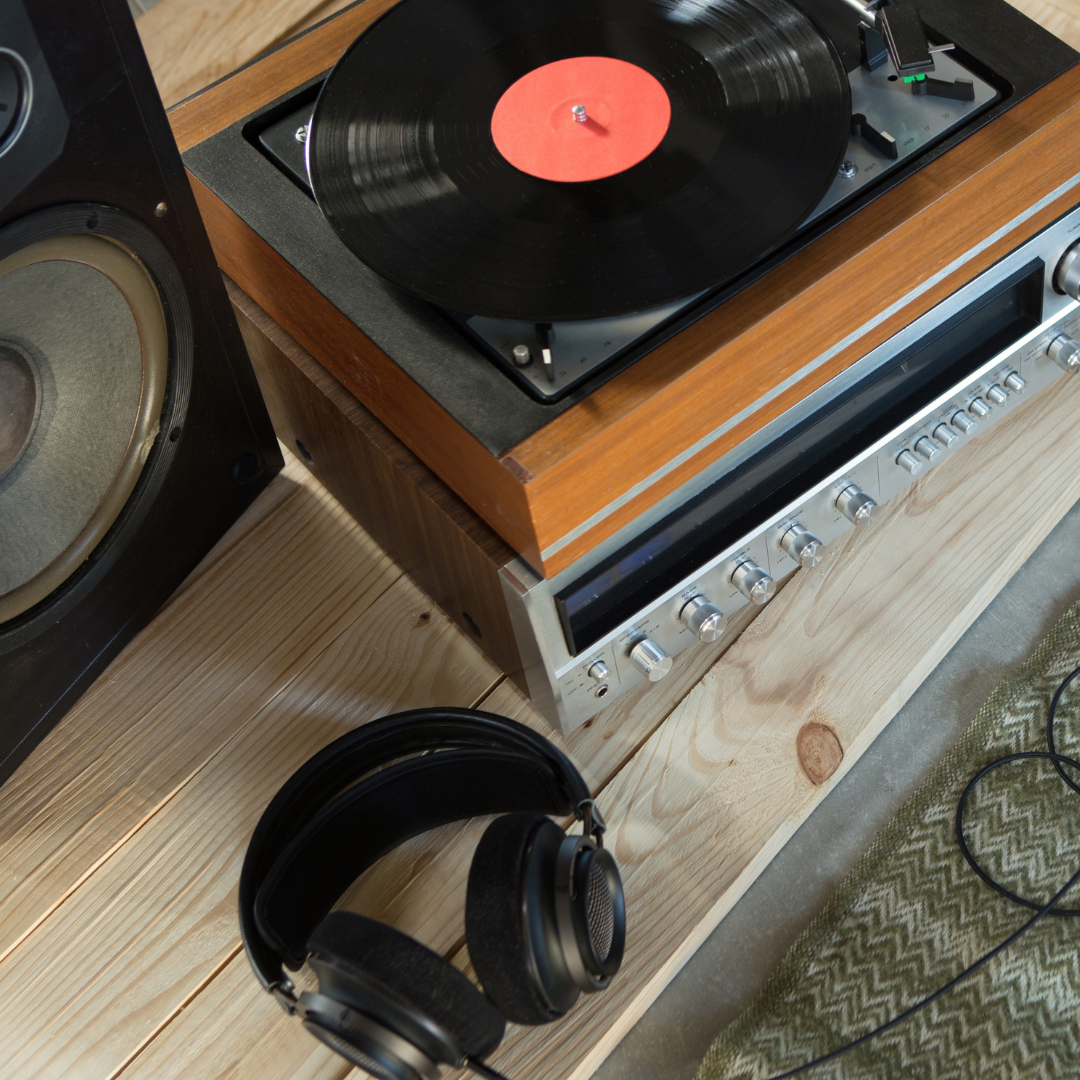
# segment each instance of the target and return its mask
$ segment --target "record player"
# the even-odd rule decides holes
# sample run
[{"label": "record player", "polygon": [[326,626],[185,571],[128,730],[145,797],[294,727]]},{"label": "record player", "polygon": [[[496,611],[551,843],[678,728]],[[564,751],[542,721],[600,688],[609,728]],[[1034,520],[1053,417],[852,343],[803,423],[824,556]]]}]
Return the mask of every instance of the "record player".
[{"label": "record player", "polygon": [[[173,110],[172,122],[220,264],[228,276],[276,427],[368,528],[566,732],[635,685],[664,677],[683,649],[716,639],[737,608],[767,601],[781,577],[814,563],[822,546],[873,518],[873,508],[1079,362],[1072,241],[1080,226],[1080,75],[1077,54],[1000,0],[866,7],[857,0],[657,0],[499,5],[480,0],[370,0],[348,9]],[[589,137],[606,144],[576,157],[566,146]]]}]

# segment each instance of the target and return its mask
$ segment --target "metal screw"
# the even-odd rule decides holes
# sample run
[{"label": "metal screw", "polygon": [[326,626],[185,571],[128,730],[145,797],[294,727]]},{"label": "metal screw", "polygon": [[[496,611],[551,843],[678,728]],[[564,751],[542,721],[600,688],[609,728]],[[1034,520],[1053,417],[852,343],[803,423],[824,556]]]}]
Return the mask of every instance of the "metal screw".
[{"label": "metal screw", "polygon": [[840,166],[838,170],[838,175],[844,178],[849,179],[853,178],[858,172],[858,167],[854,162],[848,161],[844,161]]},{"label": "metal screw", "polygon": [[585,122],[587,118],[585,107],[579,104],[572,107],[572,111],[575,121],[580,122]]},{"label": "metal screw", "polygon": [[154,210],[155,217],[162,218],[166,213],[168,209],[167,204],[163,201],[157,204]]},{"label": "metal screw", "polygon": [[297,142],[302,143],[306,142],[308,134],[308,124],[304,124],[295,131],[294,137]]}]

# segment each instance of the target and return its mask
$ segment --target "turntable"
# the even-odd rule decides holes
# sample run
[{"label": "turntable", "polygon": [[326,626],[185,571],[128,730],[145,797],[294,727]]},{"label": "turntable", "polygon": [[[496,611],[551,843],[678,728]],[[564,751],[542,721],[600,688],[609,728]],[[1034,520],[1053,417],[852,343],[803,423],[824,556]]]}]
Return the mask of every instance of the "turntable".
[{"label": "turntable", "polygon": [[481,0],[369,0],[338,15],[173,110],[172,122],[221,266],[230,278],[276,425],[369,529],[526,689],[555,725],[569,731],[634,684],[663,677],[684,648],[711,639],[740,606],[767,601],[779,578],[814,561],[821,546],[872,518],[873,508],[1067,369],[1077,320],[1070,250],[1079,199],[1080,85],[1075,53],[1000,0],[866,7],[854,0],[645,0],[507,5]]}]

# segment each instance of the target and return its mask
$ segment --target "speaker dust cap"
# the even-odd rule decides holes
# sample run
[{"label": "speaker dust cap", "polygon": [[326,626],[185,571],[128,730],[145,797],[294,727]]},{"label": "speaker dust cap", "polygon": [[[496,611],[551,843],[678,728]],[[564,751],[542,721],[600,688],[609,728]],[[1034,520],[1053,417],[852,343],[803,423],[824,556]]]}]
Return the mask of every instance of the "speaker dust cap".
[{"label": "speaker dust cap", "polygon": [[134,489],[158,431],[168,372],[168,334],[159,294],[143,264],[123,245],[100,236],[64,235],[32,243],[0,262],[0,624],[13,618],[47,597],[79,568],[115,522]]}]

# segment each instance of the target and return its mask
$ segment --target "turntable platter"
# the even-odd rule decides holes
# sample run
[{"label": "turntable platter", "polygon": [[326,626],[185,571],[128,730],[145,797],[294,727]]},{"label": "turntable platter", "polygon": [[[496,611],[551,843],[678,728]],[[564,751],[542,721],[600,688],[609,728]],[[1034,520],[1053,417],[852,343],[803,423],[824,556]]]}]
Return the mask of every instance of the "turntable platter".
[{"label": "turntable platter", "polygon": [[327,78],[316,105],[307,142],[309,175],[319,207],[345,243],[377,272],[427,300],[461,312],[545,322],[606,317],[665,304],[732,279],[787,238],[827,191],[846,147],[851,113],[848,82],[834,46],[809,17],[787,0],[546,0],[511,5],[499,0],[402,0],[355,41]]}]

